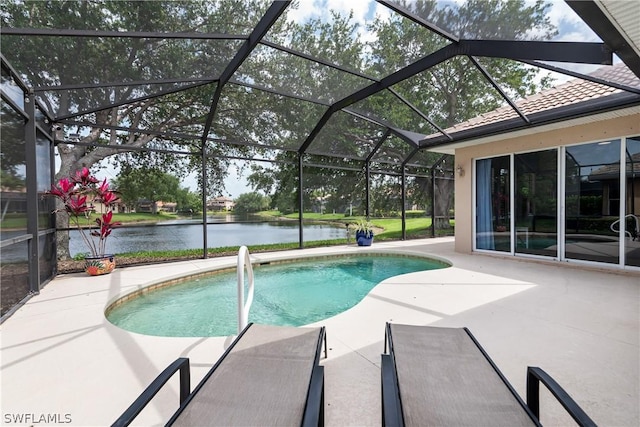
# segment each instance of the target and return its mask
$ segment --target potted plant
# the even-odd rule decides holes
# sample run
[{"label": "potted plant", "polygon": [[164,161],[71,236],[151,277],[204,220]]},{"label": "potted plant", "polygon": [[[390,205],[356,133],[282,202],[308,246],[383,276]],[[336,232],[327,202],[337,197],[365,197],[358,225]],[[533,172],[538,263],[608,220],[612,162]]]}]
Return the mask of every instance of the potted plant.
[{"label": "potted plant", "polygon": [[[120,225],[120,222],[113,222],[113,210],[119,199],[114,191],[110,189],[106,179],[101,184],[85,167],[80,171],[76,172],[75,176],[60,179],[46,194],[56,197],[62,203],[63,207],[56,209],[54,213],[65,211],[69,216],[70,222],[77,228],[82,239],[90,251],[90,255],[85,256],[85,271],[91,275],[109,274],[115,267],[115,259],[113,254],[106,253],[106,242],[114,227]],[[96,213],[92,203],[99,203],[103,208],[104,212],[100,212],[98,218],[92,219],[94,213]]]},{"label": "potted plant", "polygon": [[354,224],[356,241],[359,246],[371,246],[373,239],[374,234],[373,230],[373,226],[371,222],[366,219],[360,219]]}]

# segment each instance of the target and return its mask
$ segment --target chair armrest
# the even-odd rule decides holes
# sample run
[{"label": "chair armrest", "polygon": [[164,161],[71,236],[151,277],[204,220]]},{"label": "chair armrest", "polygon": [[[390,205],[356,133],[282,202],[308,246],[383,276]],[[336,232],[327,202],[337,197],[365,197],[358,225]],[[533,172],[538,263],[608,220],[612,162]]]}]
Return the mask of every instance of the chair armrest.
[{"label": "chair armrest", "polygon": [[171,364],[161,373],[157,377],[112,425],[112,427],[127,427],[167,382],[173,375],[176,371],[180,370],[180,405],[186,400],[190,392],[190,379],[189,358],[179,358]]},{"label": "chair armrest", "polygon": [[318,365],[313,368],[308,393],[302,424],[303,427],[320,427],[324,426],[324,367]]},{"label": "chair armrest", "polygon": [[539,418],[539,385],[541,381],[580,426],[598,426],[579,406],[559,384],[548,374],[540,368],[536,367],[528,367],[527,374],[527,405],[538,420]]},{"label": "chair armrest", "polygon": [[381,373],[382,395],[382,425],[386,427],[400,427],[404,426],[404,422],[401,405],[395,363],[391,355],[383,354],[381,357]]}]

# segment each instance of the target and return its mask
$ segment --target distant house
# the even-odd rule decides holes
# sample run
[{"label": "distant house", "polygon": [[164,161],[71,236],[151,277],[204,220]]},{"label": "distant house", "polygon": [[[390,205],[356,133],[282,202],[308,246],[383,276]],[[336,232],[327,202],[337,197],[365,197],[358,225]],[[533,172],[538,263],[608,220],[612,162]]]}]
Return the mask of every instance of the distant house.
[{"label": "distant house", "polygon": [[177,202],[170,202],[158,201],[154,202],[150,200],[144,199],[139,199],[136,205],[136,212],[143,213],[156,213],[160,211],[173,213],[177,212]]},{"label": "distant house", "polygon": [[136,212],[143,213],[153,213],[157,211],[157,207],[155,203],[153,201],[145,199],[139,199],[136,205]]},{"label": "distant house", "polygon": [[213,211],[229,211],[233,210],[235,206],[235,202],[231,199],[227,197],[221,196],[208,201],[207,205],[207,209]]},{"label": "distant house", "polygon": [[158,201],[156,204],[158,210],[161,211],[173,213],[177,212],[177,203],[175,202],[169,202]]},{"label": "distant house", "polygon": [[[101,214],[107,212],[107,209],[101,202],[93,201],[88,203],[92,209],[94,213]],[[127,213],[128,209],[124,203],[118,203],[113,206],[113,213]]]}]

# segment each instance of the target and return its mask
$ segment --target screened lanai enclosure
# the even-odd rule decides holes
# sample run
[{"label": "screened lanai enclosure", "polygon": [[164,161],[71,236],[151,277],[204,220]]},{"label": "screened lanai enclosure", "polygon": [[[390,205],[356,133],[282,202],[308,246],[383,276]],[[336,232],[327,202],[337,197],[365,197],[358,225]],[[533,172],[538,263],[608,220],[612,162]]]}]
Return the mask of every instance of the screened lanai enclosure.
[{"label": "screened lanai enclosure", "polygon": [[[470,0],[465,2],[439,1],[270,1],[249,0],[181,1],[7,1],[1,2],[2,96],[2,310],[3,316],[58,274],[58,260],[81,253],[68,220],[45,193],[58,180],[86,167],[102,179],[107,177],[123,196],[120,213],[169,211],[176,219],[158,224],[124,225],[113,232],[114,253],[197,248],[200,257],[207,257],[209,248],[239,246],[224,235],[240,236],[243,244],[255,244],[252,238],[261,233],[304,247],[315,241],[349,242],[348,222],[359,217],[387,219],[396,232],[387,232],[387,239],[398,239],[453,234],[455,158],[442,147],[465,140],[588,114],[588,108],[567,109],[562,115],[530,115],[517,106],[517,101],[572,78],[581,78],[637,95],[639,91],[602,73],[594,77],[590,72],[623,60],[631,69],[639,65],[617,46],[605,42],[582,20],[594,2]],[[213,215],[212,211],[229,209],[257,196],[259,209],[276,212],[279,219],[240,215]],[[501,107],[508,108],[502,120],[486,127],[477,117]],[[242,227],[250,225],[271,227],[266,232]],[[408,226],[413,220],[426,219],[423,227]]]}]

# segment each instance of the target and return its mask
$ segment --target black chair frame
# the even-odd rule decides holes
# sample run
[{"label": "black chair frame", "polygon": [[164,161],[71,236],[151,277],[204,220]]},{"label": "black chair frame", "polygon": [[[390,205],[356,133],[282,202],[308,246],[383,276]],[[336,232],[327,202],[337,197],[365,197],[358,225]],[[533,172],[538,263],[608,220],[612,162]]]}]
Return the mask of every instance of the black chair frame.
[{"label": "black chair frame", "polygon": [[[194,397],[240,340],[253,323],[249,323],[227,349],[201,381],[190,394],[190,375],[188,358],[179,358],[167,367],[142,393],[112,425],[112,427],[127,427],[176,372],[180,369],[180,399],[178,408],[166,425],[169,426],[173,424],[180,414],[189,404]],[[300,426],[307,427],[324,426],[324,367],[319,365],[323,344],[326,359],[327,352],[325,328],[321,326],[315,353],[314,365],[309,383],[303,418]]]},{"label": "black chair frame", "polygon": [[[539,367],[528,367],[527,374],[527,403],[525,403],[470,331],[466,326],[464,330],[483,355],[504,384],[536,425],[542,426],[539,419],[539,384],[542,382],[576,422],[579,426],[590,427],[596,427],[596,424],[552,377]],[[381,356],[382,411],[382,425],[403,427],[405,425],[402,407],[402,401],[395,362],[391,324],[387,322],[385,330],[384,352]]]}]

